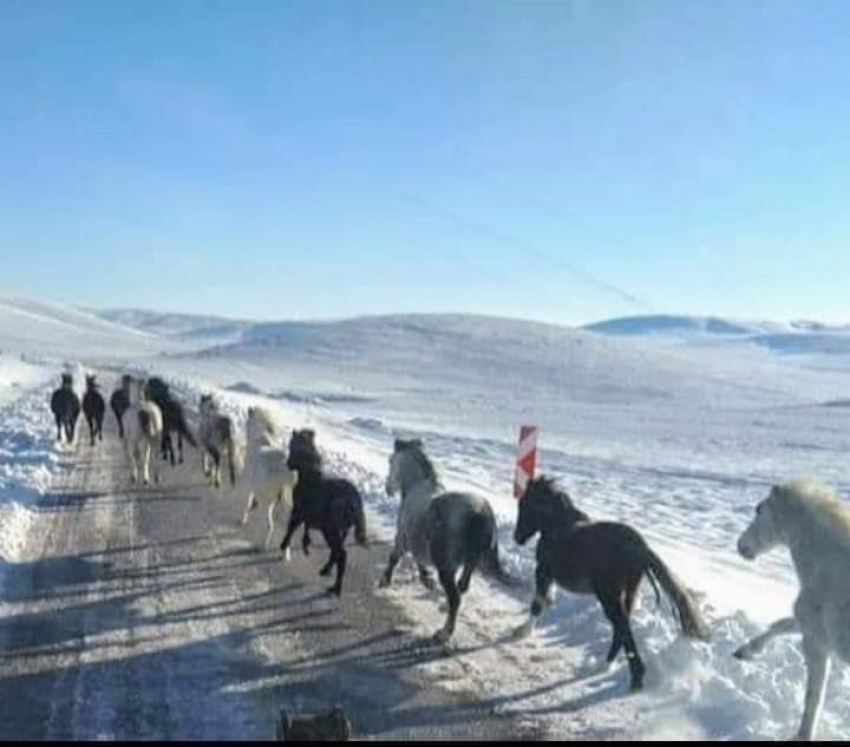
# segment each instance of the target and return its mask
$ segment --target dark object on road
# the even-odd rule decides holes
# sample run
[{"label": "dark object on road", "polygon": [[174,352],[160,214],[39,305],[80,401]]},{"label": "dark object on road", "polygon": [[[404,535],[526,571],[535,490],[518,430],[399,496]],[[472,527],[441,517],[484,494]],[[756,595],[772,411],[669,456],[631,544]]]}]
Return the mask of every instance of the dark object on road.
[{"label": "dark object on road", "polygon": [[337,704],[328,714],[309,717],[289,717],[282,708],[276,732],[277,741],[349,741],[351,733],[351,724]]}]

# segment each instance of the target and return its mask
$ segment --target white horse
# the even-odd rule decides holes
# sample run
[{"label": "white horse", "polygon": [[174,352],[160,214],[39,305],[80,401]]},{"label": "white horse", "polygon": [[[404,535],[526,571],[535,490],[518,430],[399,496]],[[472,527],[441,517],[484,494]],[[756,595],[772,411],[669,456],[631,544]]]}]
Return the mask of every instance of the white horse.
[{"label": "white horse", "polygon": [[[276,444],[280,441],[279,431],[270,412],[258,407],[250,407],[248,411],[246,426],[247,450],[244,474],[244,478],[248,486],[248,502],[242,520],[243,525],[247,524],[249,513],[258,506],[257,496],[268,505],[268,531],[265,549],[269,549],[275,526],[275,515],[277,507],[283,505],[291,510],[293,493],[298,479],[298,472],[287,467],[287,452]],[[285,552],[285,559],[289,560],[290,552],[288,547]]]},{"label": "white horse", "polygon": [[[235,431],[232,419],[228,416],[220,413],[217,404],[210,394],[201,395],[199,408],[200,418],[199,436],[202,449],[204,473],[217,487],[221,487],[221,465],[223,454],[227,454],[231,486],[235,485],[236,479],[236,454]],[[212,457],[212,465],[209,464]]]},{"label": "white horse", "polygon": [[778,620],[763,634],[753,639],[734,653],[737,658],[745,660],[755,657],[776,637],[793,633],[802,633],[802,646],[807,668],[807,681],[803,716],[797,739],[813,740],[823,702],[832,653],[850,662],[850,535],[850,506],[839,499],[831,488],[814,481],[800,481],[774,486],[768,496],[757,505],[755,518],[738,540],[738,551],[745,558],[750,560],[782,544],[789,548],[800,584],[800,592],[794,604],[793,616]]},{"label": "white horse", "polygon": [[[141,459],[144,485],[150,484],[150,475],[151,453],[156,452],[161,441],[163,429],[163,419],[161,410],[154,402],[150,401],[143,380],[136,380],[133,387],[130,406],[123,417],[125,433],[124,445],[126,454],[131,466],[131,479],[134,484],[138,481],[138,468],[137,461]],[[155,483],[159,483],[159,458],[153,458]]]}]

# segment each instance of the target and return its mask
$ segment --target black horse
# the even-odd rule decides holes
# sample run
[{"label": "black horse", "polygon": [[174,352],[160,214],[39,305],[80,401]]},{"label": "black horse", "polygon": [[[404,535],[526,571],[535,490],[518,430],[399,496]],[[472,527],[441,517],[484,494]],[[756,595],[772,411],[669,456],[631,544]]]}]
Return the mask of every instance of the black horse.
[{"label": "black horse", "polygon": [[118,425],[120,439],[124,439],[123,415],[130,406],[130,391],[132,380],[129,375],[122,376],[122,383],[121,387],[113,392],[110,399],[110,406],[115,415]]},{"label": "black horse", "polygon": [[551,606],[550,590],[553,582],[570,592],[596,595],[613,627],[613,640],[607,658],[611,663],[624,646],[629,664],[632,691],[642,689],[644,670],[629,623],[638,588],[643,577],[648,577],[660,602],[659,584],[675,606],[683,633],[689,637],[705,641],[709,640],[709,633],[687,591],[678,583],[662,560],[652,551],[639,533],[623,523],[595,522],[574,506],[568,494],[558,488],[552,479],[538,477],[530,482],[519,504],[519,512],[514,538],[521,546],[538,532],[542,534],[537,546],[536,593],[531,609],[531,618],[518,632],[528,634],[545,607]]},{"label": "black horse", "polygon": [[162,460],[170,459],[171,465],[175,466],[175,455],[172,437],[172,433],[177,433],[179,464],[183,463],[183,437],[193,446],[197,448],[197,442],[188,426],[183,405],[172,396],[168,384],[158,377],[153,377],[147,381],[147,389],[150,399],[159,406],[163,417],[163,430],[161,446]]},{"label": "black horse", "polygon": [[57,441],[61,442],[63,427],[65,432],[67,443],[71,444],[74,439],[75,430],[81,407],[79,398],[73,389],[73,378],[71,374],[64,373],[61,379],[62,383],[60,388],[54,391],[52,395],[50,405],[57,427]]},{"label": "black horse", "polygon": [[103,422],[106,408],[104,399],[98,390],[98,386],[94,375],[90,375],[86,377],[86,390],[82,404],[82,408],[86,418],[90,432],[91,441],[91,445],[95,446],[95,439],[103,440]]},{"label": "black horse", "polygon": [[[322,461],[314,442],[315,435],[312,430],[293,431],[289,446],[288,468],[298,470],[298,481],[293,494],[293,506],[287,531],[280,547],[282,552],[286,550],[294,533],[303,522],[308,529],[317,529],[322,533],[330,550],[330,556],[319,575],[328,576],[335,565],[337,569],[336,581],[328,592],[340,596],[348,556],[343,546],[350,529],[354,527],[356,541],[362,546],[367,546],[366,523],[362,498],[356,487],[350,482],[342,478],[325,476],[322,471]],[[309,534],[305,532],[303,540],[303,548],[306,555],[310,542]]]}]

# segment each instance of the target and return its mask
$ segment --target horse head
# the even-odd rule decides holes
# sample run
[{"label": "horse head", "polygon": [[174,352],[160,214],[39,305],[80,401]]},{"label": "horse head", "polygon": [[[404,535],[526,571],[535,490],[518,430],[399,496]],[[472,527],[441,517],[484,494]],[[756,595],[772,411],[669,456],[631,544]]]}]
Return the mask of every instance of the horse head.
[{"label": "horse head", "polygon": [[294,430],[290,438],[289,449],[289,455],[287,461],[287,465],[289,469],[300,470],[306,467],[318,468],[321,464],[321,458],[315,443],[315,432],[311,429],[304,429],[300,430]]},{"label": "horse head", "polygon": [[542,532],[549,527],[588,518],[584,514],[574,507],[567,493],[558,489],[555,481],[542,475],[530,480],[519,502],[519,508],[514,538],[518,545],[523,545],[538,532]]},{"label": "horse head", "polygon": [[737,545],[738,552],[744,559],[751,560],[779,545],[782,540],[777,521],[777,511],[781,490],[780,486],[774,486],[767,497],[758,503],[755,510],[755,515],[747,528],[740,536]]}]

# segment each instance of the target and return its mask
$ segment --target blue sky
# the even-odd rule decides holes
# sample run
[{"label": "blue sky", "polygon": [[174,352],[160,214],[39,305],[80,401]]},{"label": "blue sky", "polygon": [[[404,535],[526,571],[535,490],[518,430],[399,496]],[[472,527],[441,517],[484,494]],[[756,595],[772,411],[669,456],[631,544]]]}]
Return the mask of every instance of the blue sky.
[{"label": "blue sky", "polygon": [[708,313],[747,318],[849,320],[850,296],[850,3],[836,2],[472,2],[283,2],[44,2],[3,0],[0,11],[0,288],[75,304],[143,307],[264,318],[301,318],[412,311],[468,311],[573,323],[644,312]]}]

